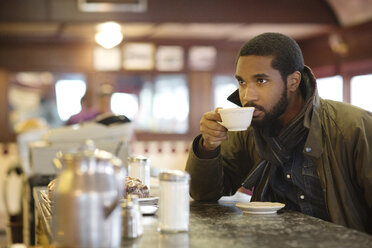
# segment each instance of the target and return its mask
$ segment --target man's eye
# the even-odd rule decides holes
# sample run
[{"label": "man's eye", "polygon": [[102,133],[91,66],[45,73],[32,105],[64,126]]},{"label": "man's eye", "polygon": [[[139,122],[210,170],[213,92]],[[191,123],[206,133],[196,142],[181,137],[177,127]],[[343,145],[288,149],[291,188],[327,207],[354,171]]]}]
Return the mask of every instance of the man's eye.
[{"label": "man's eye", "polygon": [[267,80],[265,79],[257,79],[257,81],[259,84],[263,84],[267,83]]},{"label": "man's eye", "polygon": [[245,83],[246,82],[242,80],[238,80],[239,85],[244,85]]}]

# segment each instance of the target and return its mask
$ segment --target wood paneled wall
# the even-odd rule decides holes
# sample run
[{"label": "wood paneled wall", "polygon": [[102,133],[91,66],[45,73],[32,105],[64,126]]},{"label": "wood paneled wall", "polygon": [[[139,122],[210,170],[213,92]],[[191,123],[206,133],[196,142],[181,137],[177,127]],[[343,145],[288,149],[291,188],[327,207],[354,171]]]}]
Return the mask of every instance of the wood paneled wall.
[{"label": "wood paneled wall", "polygon": [[8,72],[0,67],[0,142],[9,142],[13,140],[10,130],[8,114],[9,114],[8,101]]}]

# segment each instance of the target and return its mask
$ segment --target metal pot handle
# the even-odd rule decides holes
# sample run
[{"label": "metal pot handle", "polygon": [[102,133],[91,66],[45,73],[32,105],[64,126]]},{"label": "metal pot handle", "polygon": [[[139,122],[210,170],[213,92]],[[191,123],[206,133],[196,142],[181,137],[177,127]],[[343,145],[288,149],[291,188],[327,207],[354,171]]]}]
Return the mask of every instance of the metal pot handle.
[{"label": "metal pot handle", "polygon": [[109,206],[104,206],[104,210],[105,218],[108,218],[113,211],[117,206],[119,202],[123,195],[125,183],[125,168],[118,166],[114,165],[113,167],[115,172],[115,179],[117,187],[117,195],[113,201]]},{"label": "metal pot handle", "polygon": [[54,158],[53,160],[53,164],[55,168],[59,171],[61,171],[63,169],[63,165],[61,161],[57,158]]}]

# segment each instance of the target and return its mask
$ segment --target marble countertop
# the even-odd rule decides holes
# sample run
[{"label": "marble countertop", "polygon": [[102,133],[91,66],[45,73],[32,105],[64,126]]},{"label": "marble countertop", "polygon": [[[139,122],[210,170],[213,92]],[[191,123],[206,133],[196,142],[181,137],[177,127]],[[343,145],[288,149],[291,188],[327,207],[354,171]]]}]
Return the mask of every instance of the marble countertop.
[{"label": "marble countertop", "polygon": [[252,248],[279,247],[303,247],[346,248],[372,248],[372,235],[367,234],[296,212],[288,212],[266,215],[255,215],[245,214],[232,203],[204,203],[192,201],[190,204],[190,228],[189,232],[174,234],[161,233],[157,231],[157,215],[143,217],[144,234],[140,237],[135,239],[123,239],[122,243],[122,247],[160,247],[165,248],[182,247],[248,247]]},{"label": "marble countertop", "polygon": [[336,247],[355,247],[360,248],[364,247],[368,248],[372,247],[372,236],[364,233],[295,212],[285,212],[280,214],[262,215],[255,215],[245,214],[232,204],[191,202],[190,207],[190,230],[188,233],[174,234],[161,234],[156,231],[157,219],[154,217],[144,218],[145,224],[145,233],[143,237],[135,240],[124,242],[123,247],[235,247],[233,248],[241,247],[260,248],[271,247],[323,247],[327,248]]}]

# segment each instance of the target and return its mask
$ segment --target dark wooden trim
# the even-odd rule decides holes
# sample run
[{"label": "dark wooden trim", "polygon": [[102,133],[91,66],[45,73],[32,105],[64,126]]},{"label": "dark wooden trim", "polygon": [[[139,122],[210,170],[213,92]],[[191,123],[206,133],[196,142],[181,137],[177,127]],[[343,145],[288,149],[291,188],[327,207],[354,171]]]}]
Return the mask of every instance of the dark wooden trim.
[{"label": "dark wooden trim", "polygon": [[0,67],[0,131],[0,143],[6,142],[5,143],[13,141],[14,137],[11,134],[11,132],[9,122],[9,114],[8,93],[9,83],[8,72]]},{"label": "dark wooden trim", "polygon": [[208,111],[211,111],[213,106],[212,101],[213,100],[212,75],[210,72],[189,72],[189,83],[190,105],[190,114],[189,118],[190,134],[191,136],[195,136],[200,133],[200,120],[203,114]]},{"label": "dark wooden trim", "polygon": [[139,141],[154,141],[159,140],[157,141],[163,140],[167,140],[174,141],[178,140],[189,141],[193,139],[193,136],[189,134],[184,134],[164,133],[157,133],[143,132],[137,131],[135,134],[135,139]]},{"label": "dark wooden trim", "polygon": [[343,101],[349,103],[351,102],[351,83],[350,85],[351,77],[349,76],[343,76]]},{"label": "dark wooden trim", "polygon": [[151,22],[155,23],[166,22],[186,22],[193,23],[197,22],[214,23],[224,22],[249,23],[320,23],[337,25],[338,21],[334,13],[325,0],[313,0],[309,1],[303,0],[267,0],[263,1],[249,0],[236,0],[232,1],[220,0],[208,1],[210,0],[200,0],[196,1],[188,0],[148,0],[148,10],[142,13],[124,12],[83,12],[79,10],[76,0],[32,0],[25,1],[13,0],[11,1],[0,1],[0,21],[6,22],[13,21],[23,22],[27,21],[42,22],[63,22],[76,23],[108,21],[109,20],[123,22]]},{"label": "dark wooden trim", "polygon": [[316,78],[330,77],[331,76],[337,75],[337,69],[335,65],[327,65],[329,66],[324,66],[311,68]]},{"label": "dark wooden trim", "polygon": [[371,74],[372,74],[372,59],[364,59],[366,60],[355,61],[344,63],[342,66],[342,70],[344,74],[350,77],[358,75]]}]

